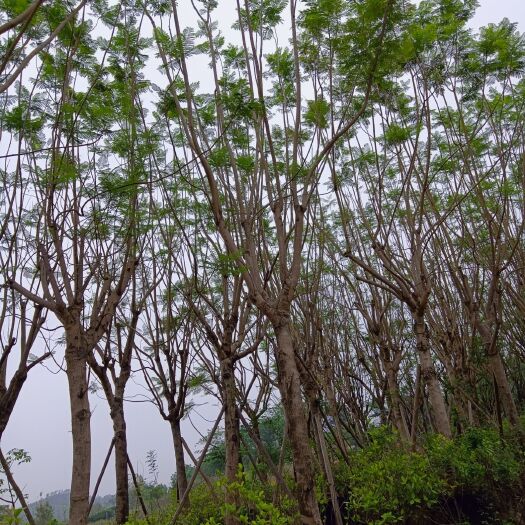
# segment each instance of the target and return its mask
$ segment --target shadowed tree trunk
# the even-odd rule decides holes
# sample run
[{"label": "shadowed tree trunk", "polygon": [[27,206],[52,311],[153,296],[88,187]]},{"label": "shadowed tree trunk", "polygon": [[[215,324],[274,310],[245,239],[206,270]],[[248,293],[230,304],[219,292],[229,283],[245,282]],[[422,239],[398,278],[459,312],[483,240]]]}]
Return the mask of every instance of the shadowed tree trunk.
[{"label": "shadowed tree trunk", "polygon": [[235,481],[240,461],[240,435],[239,420],[237,412],[236,403],[237,398],[234,371],[234,362],[231,357],[227,357],[221,360],[220,365],[221,382],[223,390],[225,411],[224,416],[224,429],[225,435],[226,457],[225,475],[229,481]]}]

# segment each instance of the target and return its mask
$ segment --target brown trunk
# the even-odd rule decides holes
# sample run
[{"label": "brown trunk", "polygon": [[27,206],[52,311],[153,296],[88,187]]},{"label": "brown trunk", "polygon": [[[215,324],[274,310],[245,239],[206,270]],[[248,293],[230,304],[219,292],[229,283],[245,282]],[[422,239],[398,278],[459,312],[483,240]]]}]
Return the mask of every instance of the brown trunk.
[{"label": "brown trunk", "polygon": [[334,430],[338,445],[346,460],[348,454],[347,445],[345,440],[343,436],[343,430],[340,422],[339,413],[337,407],[337,403],[334,391],[332,387],[331,380],[327,379],[327,380],[324,386],[324,390],[326,395],[328,413],[334,422]]},{"label": "brown trunk", "polygon": [[428,390],[435,430],[447,437],[451,437],[451,429],[443,394],[441,390],[430,351],[428,336],[423,315],[416,312],[414,315],[414,327],[416,338],[417,349],[421,368],[421,377]]},{"label": "brown trunk", "polygon": [[399,434],[401,439],[408,442],[410,438],[410,434],[406,420],[404,416],[402,403],[401,401],[397,379],[396,372],[391,363],[387,363],[387,368],[386,373],[387,377],[388,395],[392,421]]},{"label": "brown trunk", "polygon": [[277,340],[276,357],[278,368],[280,393],[287,424],[287,430],[292,452],[297,484],[297,499],[301,516],[302,525],[321,525],[322,523],[315,493],[312,465],[312,457],[310,448],[305,410],[301,394],[301,384],[293,347],[293,342],[288,323],[285,321],[274,326]]},{"label": "brown trunk", "polygon": [[174,418],[170,423],[174,447],[176,466],[177,490],[178,500],[180,500],[187,490],[188,484],[186,473],[183,444],[180,425],[180,421],[178,418]]},{"label": "brown trunk", "polygon": [[[234,361],[229,357],[221,360],[220,368],[223,393],[224,412],[225,446],[226,459],[225,466],[225,475],[228,482],[233,482],[236,480],[237,472],[240,460],[240,439],[239,420],[236,408],[236,391],[234,371]],[[229,505],[236,506],[237,502],[236,494],[228,490],[226,494],[226,500]],[[234,515],[228,514],[225,517],[225,525],[237,525],[241,522]]]},{"label": "brown trunk", "polygon": [[506,373],[503,364],[499,351],[488,355],[489,365],[495,381],[496,386],[498,390],[500,401],[504,411],[509,420],[512,425],[516,425],[518,423],[519,417],[516,405],[514,401]]},{"label": "brown trunk", "polygon": [[510,422],[514,425],[518,424],[519,417],[516,405],[514,401],[501,356],[493,340],[493,331],[489,328],[488,323],[481,321],[476,311],[475,323],[482,339],[486,355],[488,359],[489,366],[492,373],[499,396],[500,401],[504,411]]},{"label": "brown trunk", "polygon": [[73,445],[71,490],[70,499],[69,524],[86,525],[88,516],[91,461],[91,442],[90,419],[91,414],[88,393],[87,370],[87,351],[82,341],[81,327],[77,326],[66,328],[66,335],[67,345],[65,354],[71,411],[71,425]]},{"label": "brown trunk", "polygon": [[226,456],[225,475],[228,481],[235,481],[240,460],[240,456],[239,449],[240,445],[239,428],[239,421],[236,409],[236,390],[234,372],[234,364],[231,358],[221,359],[221,381],[223,389],[225,411],[224,418]]},{"label": "brown trunk", "polygon": [[111,416],[113,424],[115,443],[115,471],[116,477],[115,518],[117,525],[121,525],[127,522],[129,515],[129,492],[128,479],[127,456],[127,442],[126,425],[124,416],[123,403],[121,399],[114,401],[111,410]]},{"label": "brown trunk", "polygon": [[[7,389],[4,387],[0,389],[0,439],[6,428],[19,395],[24,384],[27,378],[27,373],[25,369],[16,371]],[[7,359],[5,363],[7,366]]]},{"label": "brown trunk", "polygon": [[452,344],[447,345],[443,344],[443,354],[440,358],[445,368],[448,378],[451,391],[449,397],[449,405],[455,408],[459,420],[455,422],[457,427],[461,429],[461,425],[469,421],[468,401],[462,388],[462,385],[468,381],[464,370],[457,363],[453,363],[450,355],[454,352],[450,350]]},{"label": "brown trunk", "polygon": [[316,433],[318,435],[318,439],[323,466],[329,488],[336,524],[337,525],[343,525],[343,521],[340,509],[339,500],[335,482],[326,444],[325,438],[318,406],[313,415]]}]

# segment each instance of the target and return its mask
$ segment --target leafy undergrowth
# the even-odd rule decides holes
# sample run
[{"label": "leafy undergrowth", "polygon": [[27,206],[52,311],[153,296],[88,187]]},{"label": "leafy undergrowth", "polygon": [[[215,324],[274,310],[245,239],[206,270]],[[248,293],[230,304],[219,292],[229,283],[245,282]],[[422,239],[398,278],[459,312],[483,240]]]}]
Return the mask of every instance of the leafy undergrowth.
[{"label": "leafy undergrowth", "polygon": [[350,465],[339,464],[337,471],[338,485],[345,495],[343,506],[347,523],[366,524],[409,523],[455,523],[460,524],[523,523],[524,517],[523,485],[525,468],[525,458],[520,433],[508,430],[502,438],[495,429],[473,428],[452,440],[439,435],[429,435],[416,453],[401,444],[394,434],[385,428],[372,431],[370,445],[351,456]]},{"label": "leafy undergrowth", "polygon": [[[275,486],[271,484],[264,485],[254,480],[252,476],[240,470],[236,482],[228,483],[222,479],[215,482],[211,488],[204,484],[197,485],[191,492],[190,501],[178,519],[176,524],[183,525],[223,525],[226,515],[235,516],[241,524],[258,525],[293,525],[297,522],[296,505],[288,498],[280,496],[278,500],[272,501],[272,496],[275,492]],[[177,506],[175,501],[169,514],[168,509],[149,518],[149,522],[143,519],[133,519],[129,521],[129,525],[165,525],[173,515]]]},{"label": "leafy undergrowth", "polygon": [[[525,523],[524,501],[525,455],[522,436],[519,432],[506,429],[502,437],[496,429],[473,428],[451,440],[439,435],[429,435],[414,452],[388,429],[382,427],[371,430],[369,446],[350,454],[349,462],[338,462],[334,468],[340,499],[340,504],[345,524],[390,524],[394,523],[417,524],[425,523],[446,524],[516,524]],[[205,484],[198,485],[192,490],[189,504],[177,522],[181,525],[221,525],[227,515],[235,515],[241,524],[256,525],[292,525],[297,523],[297,505],[287,497],[276,498],[276,485],[270,480],[263,485],[251,472],[240,472],[236,482],[230,485],[222,480],[214,482],[212,490]],[[317,490],[327,525],[334,523],[327,488],[319,476]],[[173,505],[150,518],[150,525],[167,525],[177,506],[174,500]],[[147,525],[143,519],[132,519],[129,525]]]}]

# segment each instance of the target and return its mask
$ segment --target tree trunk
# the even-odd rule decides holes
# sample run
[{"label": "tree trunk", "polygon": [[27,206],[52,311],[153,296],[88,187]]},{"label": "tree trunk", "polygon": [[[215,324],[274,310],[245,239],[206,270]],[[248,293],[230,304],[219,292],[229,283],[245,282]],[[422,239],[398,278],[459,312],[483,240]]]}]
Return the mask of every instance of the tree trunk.
[{"label": "tree trunk", "polygon": [[288,437],[290,441],[292,452],[297,484],[297,497],[302,525],[322,525],[321,519],[315,492],[312,464],[312,457],[310,448],[305,410],[301,394],[301,382],[295,358],[292,338],[288,322],[284,321],[279,324],[274,325],[277,340],[276,357],[278,368],[280,392],[287,424]]},{"label": "tree trunk", "polygon": [[343,525],[343,521],[340,508],[339,500],[329,456],[326,444],[325,438],[318,406],[316,406],[313,415],[316,434],[317,434],[320,447],[320,452],[325,474],[329,488],[332,505],[336,523],[336,525]]},{"label": "tree trunk", "polygon": [[174,447],[176,466],[177,489],[178,501],[180,500],[187,490],[188,484],[186,473],[183,444],[180,424],[180,420],[177,418],[173,418],[170,422]]},{"label": "tree trunk", "polygon": [[86,525],[88,516],[91,461],[91,442],[90,419],[91,414],[88,393],[87,370],[87,351],[85,341],[83,345],[81,330],[79,325],[66,329],[66,337],[67,343],[65,355],[70,400],[71,416],[71,424],[73,447],[71,488],[70,499],[69,524]]},{"label": "tree trunk", "polygon": [[496,352],[488,354],[488,358],[490,369],[494,377],[503,409],[511,424],[516,425],[519,419],[518,411],[515,403],[512,394],[508,380],[501,357],[500,353],[496,351]]},{"label": "tree trunk", "polygon": [[124,416],[123,399],[116,399],[113,403],[111,409],[111,416],[113,424],[115,443],[115,471],[116,477],[115,520],[117,525],[121,525],[127,522],[129,515],[129,489],[127,459],[127,443],[126,424]]},{"label": "tree trunk", "polygon": [[447,437],[451,437],[451,429],[443,394],[440,387],[430,350],[429,341],[423,314],[414,313],[414,327],[416,338],[417,349],[421,368],[421,375],[424,383],[428,390],[432,412],[433,419],[436,431]]},{"label": "tree trunk", "polygon": [[[225,440],[225,475],[228,482],[234,482],[236,479],[238,467],[240,460],[240,437],[239,420],[236,408],[236,389],[234,371],[234,362],[230,357],[221,360],[220,366],[221,380],[223,390],[224,416]],[[238,503],[236,494],[229,491],[226,492],[226,500],[229,505],[235,506]],[[241,522],[234,515],[228,514],[225,517],[225,525],[237,525]]]},{"label": "tree trunk", "polygon": [[334,430],[338,445],[346,460],[348,457],[347,443],[343,436],[343,432],[337,407],[337,403],[334,391],[332,387],[332,380],[327,378],[324,387],[324,391],[326,395],[328,414],[334,422]]},{"label": "tree trunk", "polygon": [[240,445],[239,428],[239,421],[236,408],[236,391],[234,371],[234,361],[230,358],[221,360],[220,370],[221,372],[221,381],[223,389],[225,411],[224,418],[226,456],[225,475],[228,481],[235,481],[240,460],[240,456],[239,449]]},{"label": "tree trunk", "polygon": [[404,416],[402,403],[399,392],[399,388],[395,370],[391,362],[388,362],[386,372],[387,377],[388,395],[392,421],[402,440],[408,442],[410,438],[410,434],[406,420]]},{"label": "tree trunk", "polygon": [[[11,380],[8,389],[4,387],[0,389],[0,438],[1,438],[6,428],[22,388],[27,378],[27,373],[25,369],[21,371],[17,370]],[[5,365],[7,365],[7,360],[5,360]]]}]

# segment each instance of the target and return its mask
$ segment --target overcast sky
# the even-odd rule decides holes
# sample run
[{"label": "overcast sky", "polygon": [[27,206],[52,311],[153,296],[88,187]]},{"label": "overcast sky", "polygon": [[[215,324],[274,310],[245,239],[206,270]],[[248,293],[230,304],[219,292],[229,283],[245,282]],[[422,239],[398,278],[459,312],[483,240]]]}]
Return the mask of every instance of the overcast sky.
[{"label": "overcast sky", "polygon": [[[49,492],[67,488],[70,482],[71,450],[70,421],[66,375],[54,368],[55,375],[42,366],[31,372],[4,435],[2,446],[4,453],[13,448],[23,448],[32,456],[32,462],[14,469],[16,478],[32,501]],[[126,410],[130,457],[139,472],[145,473],[144,461],[148,450],[157,450],[160,471],[159,481],[167,483],[174,470],[173,448],[168,424],[160,418],[155,407],[147,403],[127,403]],[[93,438],[93,484],[96,479],[112,437],[112,429],[105,400],[95,396],[91,398]],[[519,23],[520,30],[525,32],[525,0],[481,0],[477,13],[472,22],[472,27],[476,28],[491,22],[497,22],[504,17]],[[198,414],[211,418],[216,410],[207,400],[206,405],[193,412],[192,422],[203,435],[214,423],[205,419]],[[188,442],[198,450],[199,434],[187,419],[183,424],[183,435]],[[111,462],[99,492],[101,495],[114,492],[113,468]],[[234,12],[234,0],[219,0],[219,6],[232,6],[226,12],[232,17]],[[130,392],[140,393],[140,386],[130,385]],[[184,23],[192,25],[189,12]]]}]

